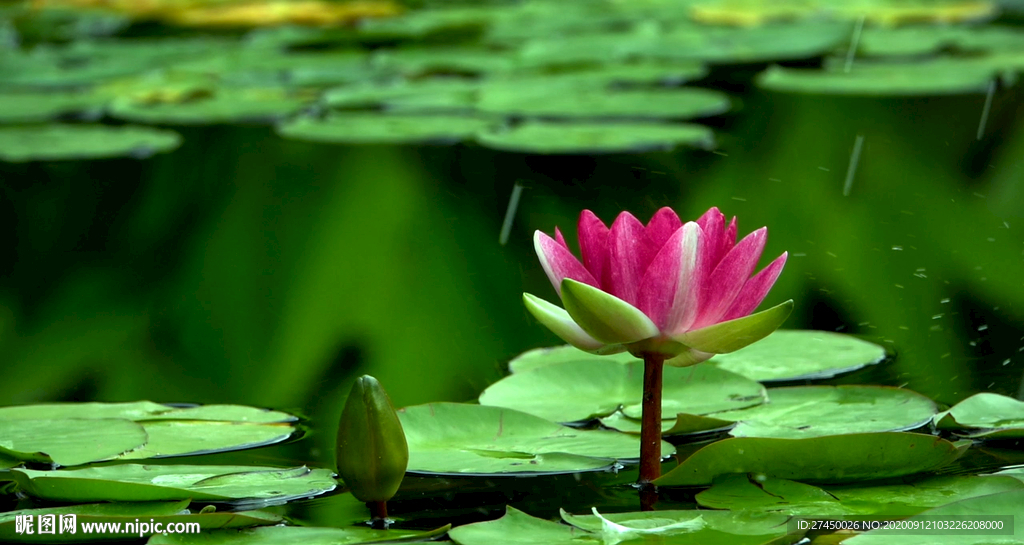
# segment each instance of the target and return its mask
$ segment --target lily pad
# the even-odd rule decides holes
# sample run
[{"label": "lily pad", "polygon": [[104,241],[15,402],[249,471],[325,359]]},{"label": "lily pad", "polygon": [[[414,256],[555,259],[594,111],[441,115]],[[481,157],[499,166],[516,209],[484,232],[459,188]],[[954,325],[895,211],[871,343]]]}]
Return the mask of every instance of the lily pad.
[{"label": "lily pad", "polygon": [[[409,473],[469,474],[564,473],[605,469],[620,460],[636,460],[639,456],[640,444],[637,438],[609,431],[591,431],[565,427],[535,416],[509,409],[477,405],[446,403],[435,403],[404,408],[398,411],[409,446]],[[675,451],[671,445],[663,442],[662,451],[666,457]]]},{"label": "lily pad", "polygon": [[148,438],[145,444],[117,458],[127,460],[202,454],[249,448],[273,444],[289,438],[296,430],[288,423],[245,423],[198,420],[190,421],[176,421],[166,420],[142,422]]},{"label": "lily pad", "polygon": [[853,537],[843,542],[849,545],[967,545],[1013,544],[1024,543],[1024,525],[1012,524],[1014,520],[1019,521],[1024,517],[1024,489],[969,498],[940,506],[910,518],[909,521],[937,521],[974,520],[992,522],[1001,519],[1004,529],[996,530],[953,530],[948,528],[920,529],[912,532],[886,529],[873,530]]},{"label": "lily pad", "polygon": [[109,98],[88,92],[73,92],[51,93],[29,92],[0,92],[0,123],[23,123],[43,121],[71,114],[81,114],[85,117],[100,117]]},{"label": "lily pad", "polygon": [[744,437],[727,439],[710,444],[702,448],[655,482],[661,486],[704,486],[710,484],[716,476],[732,473],[758,473],[773,477],[810,482],[838,483],[895,477],[931,471],[955,460],[962,453],[956,444],[930,435],[900,432],[853,434],[794,439],[758,438]]},{"label": "lily pad", "polygon": [[[643,386],[643,363],[638,361],[624,363],[599,356],[546,365],[508,376],[487,388],[480,396],[480,404],[507,407],[559,422],[573,422],[608,416],[621,407],[627,416],[640,415]],[[664,371],[662,411],[666,414],[684,413],[702,415],[761,404],[765,399],[764,389],[760,384],[711,365],[700,364],[686,368],[667,367]]]},{"label": "lily pad", "polygon": [[332,108],[386,108],[393,111],[418,112],[464,110],[470,110],[475,102],[479,83],[475,81],[461,78],[443,78],[439,77],[417,81],[403,81],[387,84],[370,83],[348,85],[330,89],[324,94],[323,101]]},{"label": "lily pad", "polygon": [[[61,515],[75,514],[76,529],[85,524],[115,524],[134,523],[140,520],[165,525],[175,523],[197,523],[203,532],[221,528],[238,528],[279,524],[283,519],[278,515],[261,511],[223,512],[219,511],[191,513],[187,510],[189,499],[171,502],[105,503],[18,510],[0,514],[0,540],[7,542],[39,543],[40,535],[16,534],[15,523],[16,517],[23,515],[38,517],[42,515],[57,515],[58,521]],[[54,535],[46,536],[46,541],[53,543],[104,542],[119,540],[139,540],[139,534],[127,532],[120,534],[57,531]]]},{"label": "lily pad", "polygon": [[777,330],[761,341],[727,354],[718,354],[709,361],[722,368],[761,382],[825,379],[883,361],[886,357],[885,348],[849,335],[830,332],[803,330]]},{"label": "lily pad", "polygon": [[473,117],[434,115],[385,115],[369,113],[333,113],[323,119],[301,118],[278,127],[278,132],[282,137],[308,141],[332,143],[394,143],[455,142],[471,138],[475,133],[492,125],[494,121]]},{"label": "lily pad", "polygon": [[442,535],[450,529],[450,524],[436,529],[423,531],[398,529],[380,530],[363,527],[337,528],[286,526],[263,527],[232,531],[215,531],[198,534],[173,534],[155,535],[147,541],[147,545],[352,545],[367,543],[387,543],[421,541],[426,541]]},{"label": "lily pad", "polygon": [[643,362],[628,352],[623,352],[605,356],[598,356],[581,350],[569,345],[532,349],[521,354],[509,362],[509,372],[516,373],[529,371],[539,367],[569,361],[591,361],[598,360],[615,361],[624,363],[633,362]]},{"label": "lily pad", "polygon": [[[721,432],[725,432],[735,427],[736,422],[707,416],[702,416],[683,413],[678,413],[676,417],[662,420],[662,435],[666,437]],[[599,420],[606,427],[627,433],[640,434],[641,426],[639,419],[626,416],[620,410]]]},{"label": "lily pad", "polygon": [[695,124],[640,122],[603,122],[563,123],[539,121],[527,121],[510,128],[495,129],[479,133],[476,138],[477,142],[487,147],[509,151],[540,154],[583,154],[633,152],[655,150],[669,150],[681,144],[701,148],[712,148],[714,144],[714,134],[710,128]]},{"label": "lily pad", "polygon": [[242,122],[275,122],[297,112],[304,106],[312,102],[315,97],[300,95],[282,88],[246,88],[242,89],[220,88],[207,95],[172,101],[141,101],[129,98],[115,99],[108,108],[111,116],[129,121],[156,124],[189,125],[203,125]]},{"label": "lily pad", "polygon": [[43,161],[104,158],[124,156],[142,158],[175,149],[181,142],[181,136],[172,131],[136,126],[70,125],[36,125],[0,127],[0,160],[10,162]]},{"label": "lily pad", "polygon": [[697,88],[637,89],[610,90],[576,87],[547,86],[539,82],[533,85],[517,82],[510,84],[485,85],[481,90],[476,106],[479,111],[507,115],[553,118],[628,118],[685,119],[719,114],[728,110],[730,103],[728,97],[719,92]]},{"label": "lily pad", "polygon": [[494,543],[506,543],[516,545],[561,545],[598,544],[613,545],[622,541],[650,538],[674,544],[741,545],[758,545],[770,543],[787,533],[787,516],[721,511],[692,511],[676,510],[595,515],[572,515],[562,510],[562,518],[568,525],[533,517],[508,505],[505,515],[499,519],[456,527],[449,532],[451,539],[459,545],[488,545]]},{"label": "lily pad", "polygon": [[25,493],[44,500],[70,502],[127,501],[161,501],[191,499],[195,500],[226,501],[248,499],[282,503],[291,499],[314,496],[333,490],[337,485],[332,472],[325,469],[260,467],[256,466],[212,466],[123,464],[103,467],[41,471],[17,468],[10,470],[20,489]]},{"label": "lily pad", "polygon": [[0,420],[0,453],[20,460],[70,466],[115,458],[146,443],[147,435],[143,426],[129,420],[117,419],[62,419],[56,420],[34,419]]},{"label": "lily pad", "polygon": [[730,474],[716,478],[712,487],[696,495],[696,501],[702,506],[714,509],[753,510],[803,516],[881,515],[895,517],[904,517],[935,507],[963,499],[1014,490],[1024,490],[1024,483],[1008,477],[992,476],[937,476],[902,484],[871,486],[850,485],[821,488],[812,485],[772,477]]},{"label": "lily pad", "polygon": [[291,422],[298,419],[294,416],[283,412],[239,405],[207,405],[178,407],[146,401],[107,403],[94,402],[84,403],[62,403],[27,405],[0,407],[0,420],[31,419],[59,419],[63,418],[86,419],[97,419],[120,418],[136,421],[171,420],[204,420],[247,423],[270,423]]},{"label": "lily pad", "polygon": [[962,401],[951,408],[935,417],[937,425],[940,429],[955,430],[962,435],[972,438],[997,439],[1007,439],[1024,438],[1024,402],[994,393],[978,393]]},{"label": "lily pad", "polygon": [[758,77],[758,84],[767,89],[784,92],[865,96],[930,96],[952,94],[984,93],[992,79],[1001,72],[1000,67],[984,60],[944,58],[924,61],[900,62],[859,61],[848,71],[837,65],[825,70],[818,70],[772,67]]}]

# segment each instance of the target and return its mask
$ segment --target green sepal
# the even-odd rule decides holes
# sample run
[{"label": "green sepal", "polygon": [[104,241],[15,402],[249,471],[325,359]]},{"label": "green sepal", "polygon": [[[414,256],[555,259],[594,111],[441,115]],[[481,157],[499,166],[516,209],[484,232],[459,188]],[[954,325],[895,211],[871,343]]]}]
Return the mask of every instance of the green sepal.
[{"label": "green sepal", "polygon": [[340,476],[356,498],[365,502],[387,501],[396,493],[402,481],[408,465],[409,453],[405,434],[398,416],[387,395],[377,380],[373,376],[365,375],[355,381],[342,413],[337,438],[337,469]]},{"label": "green sepal", "polygon": [[794,306],[793,300],[789,300],[776,306],[754,314],[691,331],[673,337],[674,340],[699,351],[717,354],[732,352],[764,338],[776,330],[789,316]]},{"label": "green sepal", "polygon": [[596,340],[609,344],[627,344],[658,336],[660,332],[655,323],[640,310],[615,296],[586,284],[566,278],[561,281],[561,296],[566,311],[581,328]]}]

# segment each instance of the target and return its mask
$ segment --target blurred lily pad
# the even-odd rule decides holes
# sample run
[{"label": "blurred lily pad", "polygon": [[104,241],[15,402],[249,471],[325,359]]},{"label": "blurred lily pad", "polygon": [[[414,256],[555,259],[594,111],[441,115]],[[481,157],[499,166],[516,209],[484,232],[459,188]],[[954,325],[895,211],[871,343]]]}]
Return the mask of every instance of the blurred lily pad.
[{"label": "blurred lily pad", "polygon": [[642,360],[627,352],[603,356],[598,356],[578,349],[570,345],[532,349],[524,352],[510,361],[508,365],[510,373],[526,372],[536,368],[569,361],[593,361],[598,360],[615,361],[623,363],[636,362],[642,362]]},{"label": "blurred lily pad", "polygon": [[72,114],[94,118],[99,117],[102,113],[108,98],[88,92],[58,92],[54,93],[28,92],[0,92],[0,123],[10,124],[43,121]]},{"label": "blurred lily pad", "polygon": [[[418,473],[467,474],[564,473],[604,469],[618,461],[638,458],[640,446],[638,438],[614,432],[583,430],[562,426],[532,415],[509,409],[477,405],[446,403],[435,403],[404,408],[398,411],[409,444],[409,460],[408,471]],[[675,451],[671,445],[663,442],[662,451],[666,456]]]},{"label": "blurred lily pad", "polygon": [[757,80],[759,85],[769,90],[785,92],[863,96],[928,96],[952,94],[983,93],[994,78],[1005,70],[997,65],[984,59],[967,59],[941,58],[924,61],[885,62],[879,61],[857,61],[848,72],[836,64],[824,70],[789,68],[774,66],[761,74]]},{"label": "blurred lily pad", "polygon": [[0,407],[0,420],[33,419],[53,419],[68,418],[85,419],[122,418],[135,421],[166,420],[208,420],[259,423],[295,422],[296,417],[287,413],[240,405],[207,405],[178,407],[146,401],[137,402],[107,403],[98,402],[41,404]]},{"label": "blurred lily pad", "polygon": [[295,113],[312,101],[314,97],[306,97],[282,88],[218,88],[207,94],[202,94],[177,100],[155,100],[151,101],[128,98],[121,98],[113,100],[109,109],[111,116],[130,121],[156,124],[199,125],[244,122],[274,122]]},{"label": "blurred lily pad", "polygon": [[482,545],[494,543],[508,543],[526,545],[612,544],[639,539],[655,539],[675,544],[740,545],[758,545],[770,543],[787,533],[787,517],[782,515],[720,511],[675,510],[594,515],[573,515],[561,510],[561,517],[568,525],[533,517],[508,505],[505,515],[498,519],[456,527],[449,532],[451,539],[459,545]]},{"label": "blurred lily pad", "polygon": [[[277,515],[262,511],[220,512],[216,511],[195,513],[188,512],[189,499],[170,502],[108,503],[88,504],[19,510],[0,513],[0,538],[5,542],[39,543],[39,534],[16,534],[15,521],[18,516],[62,515],[73,514],[78,525],[85,523],[104,523],[121,524],[141,520],[164,524],[177,523],[198,523],[203,532],[220,528],[238,528],[279,524],[283,519]],[[103,533],[96,534],[59,532],[46,538],[49,543],[104,542],[118,540],[137,540],[139,535],[128,533],[121,534]]]},{"label": "blurred lily pad", "polygon": [[902,517],[918,513],[924,510],[967,498],[1015,490],[1024,490],[1024,483],[1008,477],[992,476],[937,476],[902,484],[869,486],[851,485],[820,488],[812,485],[772,477],[730,474],[716,478],[712,487],[698,494],[695,498],[700,505],[711,509],[752,510],[802,516],[880,515]]},{"label": "blurred lily pad", "polygon": [[975,54],[988,51],[1024,50],[1024,38],[1019,31],[1011,27],[966,25],[916,25],[901,27],[870,27],[864,28],[857,46],[859,53],[871,56],[903,56],[922,55],[942,50],[951,50],[963,54]]},{"label": "blurred lily pad", "polygon": [[450,529],[450,524],[433,530],[409,530],[393,528],[388,530],[379,530],[366,527],[331,528],[318,527],[286,526],[261,527],[235,531],[220,531],[198,534],[172,534],[156,535],[150,538],[146,545],[355,545],[367,543],[386,543],[427,541],[441,536]]},{"label": "blurred lily pad", "polygon": [[50,124],[46,125],[12,126],[0,127],[0,160],[10,162],[43,161],[104,158],[124,156],[142,158],[175,149],[182,141],[177,132],[139,126],[68,125]]},{"label": "blurred lily pad", "polygon": [[326,104],[332,107],[345,109],[379,107],[395,111],[415,111],[424,112],[435,111],[470,110],[475,102],[475,96],[479,86],[477,82],[460,78],[432,78],[419,81],[404,81],[388,84],[357,84],[333,88],[325,93],[323,99]]},{"label": "blurred lily pad", "polygon": [[900,432],[853,434],[795,439],[760,438],[743,437],[726,439],[705,446],[655,482],[660,486],[702,486],[710,484],[716,476],[732,473],[755,473],[786,479],[813,482],[838,483],[903,476],[934,470],[958,458],[962,453],[957,444],[929,435]]},{"label": "blurred lily pad", "polygon": [[728,110],[730,103],[728,97],[720,92],[698,88],[663,88],[610,90],[590,87],[572,87],[566,89],[556,84],[549,86],[541,82],[526,82],[486,85],[481,89],[476,105],[480,111],[506,115],[553,118],[629,118],[684,119],[719,114]]},{"label": "blurred lily pad", "polygon": [[[910,534],[904,531],[882,529],[874,530],[853,537],[843,542],[849,545],[984,545],[996,543],[1017,543],[1024,542],[1024,525],[1014,524],[1011,535],[1008,530],[954,531],[945,528],[939,529],[923,529]],[[928,510],[907,520],[911,521],[930,520],[996,520],[992,517],[1009,517],[1019,521],[1024,515],[1024,490],[1009,491],[964,499]]]},{"label": "blurred lily pad", "polygon": [[471,138],[475,133],[492,125],[494,121],[473,117],[434,115],[384,115],[369,113],[334,113],[321,120],[303,117],[280,126],[277,130],[282,137],[308,141],[331,143],[410,143],[455,142]]},{"label": "blurred lily pad", "polygon": [[[625,363],[591,355],[588,359],[571,360],[537,367],[529,371],[512,374],[487,388],[480,396],[480,404],[507,407],[559,422],[574,422],[610,415],[622,406],[628,416],[639,415],[642,393],[643,363],[636,361]],[[665,414],[687,413],[701,415],[760,404],[765,400],[763,387],[758,383],[710,365],[701,364],[685,368],[666,367],[664,374],[662,409]]]},{"label": "blurred lily pad", "polygon": [[954,430],[969,438],[1002,439],[1024,438],[1024,402],[994,393],[978,393],[960,402],[947,411],[935,416],[935,420],[939,429]]},{"label": "blurred lily pad", "polygon": [[22,419],[18,420],[0,420],[0,453],[21,460],[70,466],[96,461],[112,459],[126,452],[141,446],[147,442],[147,435],[141,424],[121,419],[57,419],[53,420],[39,419]]},{"label": "blurred lily pad", "polygon": [[306,467],[284,468],[249,466],[216,466],[123,464],[103,467],[42,471],[17,468],[10,470],[21,491],[31,496],[50,501],[75,502],[126,501],[134,502],[180,500],[185,499],[219,501],[250,499],[271,502],[282,502],[292,499],[315,496],[333,490],[337,485],[332,472],[325,469],[310,469]]},{"label": "blurred lily pad", "polygon": [[760,382],[825,379],[883,361],[886,356],[885,348],[852,336],[831,332],[804,330],[778,330],[762,340],[731,353],[715,355],[709,362],[725,369]]},{"label": "blurred lily pad", "polygon": [[509,129],[498,129],[481,132],[476,137],[477,142],[487,147],[524,153],[549,154],[583,154],[629,152],[672,149],[678,145],[686,145],[702,148],[711,148],[715,144],[712,130],[701,125],[633,122],[611,122],[563,123],[535,121],[527,121]]},{"label": "blurred lily pad", "polygon": [[[767,389],[768,402],[739,410],[714,413],[706,416],[680,414],[663,422],[663,433],[668,436],[702,432],[730,427],[730,435],[737,437],[762,437],[795,438],[856,433],[911,430],[929,423],[937,409],[930,399],[909,390],[879,386],[811,386]],[[601,420],[606,426],[630,433],[640,433],[640,421],[618,414]]]}]

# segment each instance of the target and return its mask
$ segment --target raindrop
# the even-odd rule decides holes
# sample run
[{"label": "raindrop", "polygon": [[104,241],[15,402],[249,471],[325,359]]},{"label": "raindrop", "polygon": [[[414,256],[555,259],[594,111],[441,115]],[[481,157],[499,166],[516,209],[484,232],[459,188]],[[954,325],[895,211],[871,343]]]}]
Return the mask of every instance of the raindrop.
[{"label": "raindrop", "polygon": [[822,166],[819,166],[818,169],[826,172],[830,172],[830,169],[827,168]]},{"label": "raindrop", "polygon": [[994,79],[990,81],[984,105],[976,136],[977,140],[981,140],[983,136],[992,104],[993,97],[996,89],[996,82]]},{"label": "raindrop", "polygon": [[518,205],[523,187],[518,181],[514,185],[503,223],[499,238],[499,244],[504,245],[507,243],[510,233],[513,221]]},{"label": "raindrop", "polygon": [[848,49],[843,71],[849,73],[851,71],[858,44],[865,20],[865,16],[863,14],[858,20],[854,30],[849,49]]},{"label": "raindrop", "polygon": [[1011,360],[1009,357],[1002,362],[1003,367],[1004,366],[1006,366],[1010,364]]},{"label": "raindrop", "polygon": [[898,245],[894,245],[891,249],[895,251],[902,251],[903,249],[903,247]]},{"label": "raindrop", "polygon": [[983,324],[983,325],[978,326],[977,331],[984,331],[988,329],[988,325]]},{"label": "raindrop", "polygon": [[940,304],[945,304],[949,303],[951,299],[949,298],[944,298],[940,300]]},{"label": "raindrop", "polygon": [[781,182],[781,179],[772,178],[768,178],[769,181],[777,182]]},{"label": "raindrop", "polygon": [[939,319],[943,317],[945,315],[941,313],[940,314],[936,314],[932,316],[932,319]]},{"label": "raindrop", "polygon": [[851,155],[843,191],[843,196],[847,196],[850,194],[860,155],[864,138],[864,135],[857,135]]}]

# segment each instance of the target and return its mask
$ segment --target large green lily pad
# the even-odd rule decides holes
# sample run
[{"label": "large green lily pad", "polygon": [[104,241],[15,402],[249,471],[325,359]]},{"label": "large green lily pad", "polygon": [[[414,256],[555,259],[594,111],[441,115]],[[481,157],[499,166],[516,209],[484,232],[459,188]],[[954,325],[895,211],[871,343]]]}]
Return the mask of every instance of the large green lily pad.
[{"label": "large green lily pad", "polygon": [[1002,439],[1024,438],[1024,402],[994,393],[978,393],[962,401],[934,418],[939,429],[954,430],[963,435],[971,438]]},{"label": "large green lily pad", "polygon": [[531,349],[514,358],[508,363],[510,373],[519,373],[529,371],[539,367],[569,361],[591,361],[600,360],[615,361],[624,363],[633,362],[643,362],[628,352],[622,352],[615,354],[603,356],[598,356],[581,350],[569,345]]},{"label": "large green lily pad", "polygon": [[[663,422],[663,433],[670,435],[681,435],[731,427],[730,435],[737,437],[761,437],[796,438],[855,433],[911,430],[929,423],[937,409],[930,399],[909,390],[880,386],[811,386],[767,389],[768,403],[737,410],[715,413],[705,416],[680,414]],[[640,421],[618,413],[601,420],[606,426],[630,433],[640,433]]]},{"label": "large green lily pad", "polygon": [[303,117],[279,127],[278,132],[283,137],[316,142],[335,143],[405,143],[454,142],[470,139],[475,133],[492,125],[494,121],[476,117],[445,115],[384,115],[369,113],[334,113],[321,120]]},{"label": "large green lily pad", "polygon": [[[592,431],[565,427],[532,415],[509,409],[477,405],[446,403],[434,403],[404,408],[398,411],[409,446],[409,460],[408,471],[420,473],[472,474],[564,473],[605,469],[619,460],[636,460],[639,456],[640,443],[637,438],[609,431]],[[671,445],[663,442],[662,451],[666,456],[675,451]]]},{"label": "large green lily pad", "polygon": [[714,135],[711,129],[701,125],[680,123],[628,122],[607,121],[603,122],[563,122],[527,121],[510,128],[498,128],[481,132],[476,137],[477,142],[487,147],[508,151],[539,154],[584,154],[633,152],[671,149],[679,145],[686,145],[701,148],[712,148],[714,144]]},{"label": "large green lily pad", "polygon": [[7,441],[0,440],[0,451],[22,460],[51,463],[67,466],[112,459],[138,459],[219,452],[271,444],[287,439],[296,431],[291,422],[297,419],[286,413],[236,405],[218,405],[187,407],[174,407],[142,401],[127,403],[73,403],[17,406],[0,408],[0,429],[6,432]]},{"label": "large green lily pad", "polygon": [[0,420],[0,453],[20,460],[69,466],[116,458],[122,454],[145,444],[147,440],[145,429],[139,424],[125,419],[63,419],[59,420],[24,419],[20,420]]},{"label": "large green lily pad", "polygon": [[[136,540],[150,533],[87,533],[82,529],[84,524],[121,524],[142,521],[154,524],[196,523],[203,532],[217,529],[272,525],[281,523],[283,519],[279,516],[268,512],[256,511],[229,512],[217,511],[190,513],[186,510],[191,501],[149,502],[81,504],[66,506],[19,510],[0,513],[0,541],[9,542],[40,543],[40,534],[16,534],[16,517],[23,515],[33,516],[33,524],[42,515],[56,515],[55,534],[46,536],[45,541],[51,543],[105,542],[119,540]],[[70,514],[75,515],[76,533],[64,532],[60,525],[60,516]]]},{"label": "large green lily pad", "polygon": [[[480,404],[507,407],[559,422],[574,422],[610,415],[621,406],[627,416],[639,416],[641,409],[643,363],[638,361],[625,363],[600,356],[539,366],[527,372],[517,372],[488,387],[480,396]],[[760,384],[712,365],[701,364],[684,368],[666,367],[664,374],[662,407],[665,414],[687,413],[700,415],[756,405],[764,401],[764,389]]]},{"label": "large green lily pad", "polygon": [[927,509],[968,498],[1014,490],[1024,490],[1024,483],[1010,477],[996,476],[936,476],[902,484],[868,486],[852,485],[820,488],[812,485],[772,477],[731,474],[716,478],[712,487],[696,495],[697,502],[702,506],[715,509],[752,510],[802,516],[880,515],[895,517],[909,516]]},{"label": "large green lily pad", "polygon": [[10,162],[45,161],[106,158],[126,156],[140,158],[175,149],[181,143],[181,137],[175,132],[139,126],[71,125],[48,124],[38,125],[0,127],[0,160]]},{"label": "large green lily pad", "polygon": [[337,484],[331,471],[325,469],[260,467],[256,466],[215,466],[122,464],[110,466],[44,471],[17,468],[10,470],[20,489],[27,494],[45,500],[67,502],[126,501],[161,501],[185,499],[219,501],[248,499],[279,502],[297,498],[315,496],[334,489]]},{"label": "large green lily pad", "polygon": [[971,520],[989,522],[1000,520],[1003,524],[1003,530],[957,530],[946,528],[919,529],[912,532],[886,529],[873,530],[844,541],[848,545],[968,545],[1018,544],[1024,543],[1024,526],[1018,523],[1024,519],[1024,489],[969,498],[937,507],[910,518],[909,521],[944,521]]},{"label": "large green lily pad", "polygon": [[109,109],[110,115],[117,118],[140,123],[180,125],[202,125],[249,122],[273,123],[297,112],[304,106],[312,102],[315,97],[311,95],[304,96],[300,93],[277,87],[239,88],[217,88],[206,94],[174,100],[150,100],[128,97],[112,100]]},{"label": "large green lily pad", "polygon": [[779,478],[811,482],[838,483],[895,477],[931,471],[955,460],[962,453],[957,444],[929,435],[900,432],[854,434],[794,439],[759,438],[743,437],[727,439],[706,445],[656,481],[660,486],[704,486],[710,484],[716,476],[732,473],[756,473]]},{"label": "large green lily pad", "polygon": [[23,123],[43,121],[65,115],[78,114],[88,117],[97,117],[101,115],[108,98],[88,92],[64,92],[46,93],[21,91],[23,92],[0,92],[0,123]]},{"label": "large green lily pad", "polygon": [[954,94],[984,93],[990,82],[1003,71],[998,62],[972,59],[942,58],[927,61],[901,62],[859,61],[848,72],[836,61],[824,70],[772,67],[758,77],[758,85],[771,90],[786,92],[864,96],[928,96]]},{"label": "large green lily pad", "polygon": [[368,543],[387,543],[421,541],[426,541],[442,535],[450,529],[450,525],[431,530],[408,530],[400,529],[378,530],[366,527],[333,528],[289,526],[262,527],[240,530],[225,530],[192,534],[177,534],[155,535],[148,541],[146,545],[354,545]]},{"label": "large green lily pad", "polygon": [[0,420],[35,419],[102,419],[121,418],[135,421],[174,420],[203,420],[248,423],[272,423],[291,422],[297,420],[295,416],[282,412],[241,405],[223,405],[175,406],[161,404],[147,401],[108,403],[93,402],[83,403],[64,403],[25,405],[0,407]]},{"label": "large green lily pad", "polygon": [[886,356],[884,348],[849,335],[822,331],[800,330],[777,330],[764,339],[731,353],[715,355],[710,362],[722,368],[762,382],[779,381],[825,379],[883,361]]},{"label": "large green lily pad", "polygon": [[750,513],[737,513],[726,511],[692,511],[676,510],[609,514],[605,515],[572,515],[562,510],[562,518],[568,525],[534,517],[509,506],[504,516],[496,520],[460,526],[451,530],[448,535],[458,545],[488,545],[494,543],[506,543],[516,545],[551,545],[612,544],[638,539],[683,545],[689,544],[724,545],[757,545],[769,543],[786,534],[788,517],[783,515]]},{"label": "large green lily pad", "polygon": [[479,110],[495,114],[552,118],[628,118],[685,119],[718,114],[728,110],[730,101],[724,94],[706,89],[692,88],[638,89],[609,90],[572,86],[565,88],[555,85],[552,89],[541,84],[533,85],[517,83],[511,84],[484,86],[475,105]]}]

